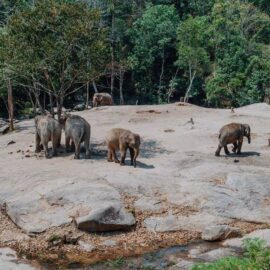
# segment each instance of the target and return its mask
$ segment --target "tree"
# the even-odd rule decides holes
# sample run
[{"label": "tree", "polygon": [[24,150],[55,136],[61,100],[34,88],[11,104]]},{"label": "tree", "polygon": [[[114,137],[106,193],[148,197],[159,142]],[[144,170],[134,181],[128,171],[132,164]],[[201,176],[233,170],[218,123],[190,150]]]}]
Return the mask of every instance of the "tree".
[{"label": "tree", "polygon": [[[141,18],[138,19],[133,25],[131,32],[132,39],[134,46],[130,56],[130,60],[133,64],[133,68],[136,73],[140,73],[142,77],[148,78],[151,82],[151,77],[156,75],[157,67],[159,68],[157,79],[158,77],[157,91],[153,94],[156,95],[159,103],[163,102],[163,94],[162,90],[166,88],[164,84],[164,80],[166,61],[174,48],[174,43],[176,39],[176,30],[179,20],[176,10],[173,6],[159,5],[153,6],[149,5],[146,9]],[[151,68],[152,72],[155,74],[151,74]],[[150,88],[153,88],[152,84]]]},{"label": "tree", "polygon": [[212,75],[207,79],[206,88],[207,99],[210,104],[216,106],[241,106],[252,103],[263,101],[269,88],[269,52],[269,34],[267,35],[270,25],[270,21],[269,16],[263,13],[251,4],[238,1],[231,1],[229,0],[216,3],[212,12],[212,26],[210,30],[212,38],[208,43],[211,44],[214,58],[214,69]]},{"label": "tree", "polygon": [[21,79],[20,83],[30,89],[37,86],[56,100],[57,105],[58,117],[60,117],[63,104],[64,98],[84,86],[88,82],[94,80],[104,73],[107,48],[105,40],[105,33],[104,28],[100,27],[100,15],[98,11],[81,2],[73,1],[42,0],[34,3],[33,6],[28,6],[13,14],[9,19],[6,25],[6,35],[3,35],[5,55],[10,56],[5,58],[5,67],[9,66],[12,70],[13,74],[20,74]]},{"label": "tree", "polygon": [[178,52],[178,56],[177,65],[183,69],[184,69],[186,74],[188,74],[188,87],[184,98],[184,102],[188,102],[191,92],[194,80],[198,76],[203,75],[207,70],[209,63],[209,57],[208,53],[206,49],[206,30],[208,26],[208,19],[205,17],[194,17],[196,18],[189,17],[188,19],[181,23],[179,27],[177,32],[178,40],[177,48]]}]

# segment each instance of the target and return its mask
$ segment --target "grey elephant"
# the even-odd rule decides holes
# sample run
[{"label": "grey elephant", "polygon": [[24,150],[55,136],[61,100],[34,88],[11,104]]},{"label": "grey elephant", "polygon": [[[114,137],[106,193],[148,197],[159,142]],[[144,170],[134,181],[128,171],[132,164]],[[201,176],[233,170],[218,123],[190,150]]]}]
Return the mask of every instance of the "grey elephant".
[{"label": "grey elephant", "polygon": [[93,107],[104,106],[108,105],[109,106],[113,104],[112,96],[110,94],[106,93],[95,93],[93,97]]},{"label": "grey elephant", "polygon": [[86,152],[86,158],[90,158],[90,151],[89,146],[90,142],[91,128],[90,124],[83,118],[77,115],[65,114],[61,117],[61,124],[62,124],[65,131],[65,142],[66,150],[67,152],[71,150],[70,143],[71,140],[72,142],[73,147],[74,145],[75,151],[74,159],[79,159],[80,157],[80,147],[82,142],[84,142],[84,144]]},{"label": "grey elephant", "polygon": [[108,159],[106,159],[110,162],[114,162],[119,163],[119,161],[117,158],[116,154],[116,150],[120,150],[121,155],[120,164],[121,165],[125,165],[125,161],[126,153],[127,149],[129,149],[131,158],[131,165],[135,167],[136,167],[136,160],[139,154],[140,142],[140,136],[128,130],[123,129],[119,128],[116,128],[109,131],[106,137],[106,141],[108,149]]},{"label": "grey elephant", "polygon": [[49,154],[48,145],[49,141],[52,141],[52,155],[55,156],[57,155],[57,149],[60,145],[61,139],[61,131],[62,131],[60,123],[56,120],[50,115],[40,115],[35,117],[35,141],[36,145],[35,150],[36,153],[40,152],[42,147],[45,151],[45,154],[46,158],[50,158]]},{"label": "grey elephant", "polygon": [[219,144],[217,149],[215,153],[216,156],[219,156],[221,150],[224,146],[225,155],[229,155],[230,153],[227,146],[229,144],[233,144],[233,147],[234,146],[232,150],[233,152],[237,152],[237,154],[241,154],[241,150],[243,141],[243,137],[247,137],[248,141],[248,143],[251,143],[251,130],[249,124],[231,123],[222,127],[219,133]]}]

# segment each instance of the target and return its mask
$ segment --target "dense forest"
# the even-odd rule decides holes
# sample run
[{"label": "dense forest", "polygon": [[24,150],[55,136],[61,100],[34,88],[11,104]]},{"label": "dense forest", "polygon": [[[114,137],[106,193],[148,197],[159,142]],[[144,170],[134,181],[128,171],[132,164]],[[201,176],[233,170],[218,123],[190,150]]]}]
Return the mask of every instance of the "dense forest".
[{"label": "dense forest", "polygon": [[240,106],[256,102],[270,101],[270,9],[269,0],[113,0],[1,0],[0,5],[0,116],[8,116],[8,101],[14,102],[15,115],[27,114],[31,111],[57,108],[60,114],[62,106],[71,108],[80,103],[89,106],[94,92],[107,92],[112,95],[115,104],[160,104],[182,100],[206,106],[217,107]]}]

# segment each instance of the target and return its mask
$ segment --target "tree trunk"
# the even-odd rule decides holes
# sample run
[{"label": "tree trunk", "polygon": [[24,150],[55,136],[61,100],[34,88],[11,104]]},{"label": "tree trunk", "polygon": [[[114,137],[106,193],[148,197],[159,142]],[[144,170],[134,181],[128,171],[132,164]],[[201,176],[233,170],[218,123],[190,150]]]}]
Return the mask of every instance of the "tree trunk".
[{"label": "tree trunk", "polygon": [[50,105],[50,112],[53,117],[54,117],[54,113],[53,102],[53,98],[51,93],[49,93]]},{"label": "tree trunk", "polygon": [[164,50],[163,48],[162,57],[162,63],[160,76],[159,80],[158,95],[158,102],[161,103],[161,90],[163,77],[164,71],[164,65],[165,61]]},{"label": "tree trunk", "polygon": [[13,96],[11,80],[9,78],[7,83],[8,97],[8,106],[9,122],[9,130],[12,131],[14,130],[14,111]]},{"label": "tree trunk", "polygon": [[189,69],[189,80],[190,82],[184,98],[184,101],[185,103],[188,102],[190,90],[191,90],[194,79],[196,75],[196,71],[192,72],[194,73],[192,75],[191,66]]},{"label": "tree trunk", "polygon": [[40,92],[39,85],[35,82],[33,82],[34,90],[33,92],[35,97],[36,103],[37,104],[39,108],[41,113],[44,113],[44,110],[40,102]]},{"label": "tree trunk", "polygon": [[111,95],[113,99],[114,91],[114,78],[115,80],[114,76],[115,74],[114,67],[114,30],[115,22],[114,9],[111,14],[112,17],[111,22],[111,39],[112,37],[111,44],[111,87],[110,85]]},{"label": "tree trunk", "polygon": [[60,120],[62,112],[63,104],[63,96],[61,96],[57,98],[57,112],[58,120]]},{"label": "tree trunk", "polygon": [[94,90],[95,93],[98,93],[98,91],[95,81],[92,82],[92,83]]},{"label": "tree trunk", "polygon": [[36,115],[37,114],[36,109],[36,105],[34,101],[33,100],[30,90],[28,91],[27,91],[30,101],[34,111],[34,115]]},{"label": "tree trunk", "polygon": [[87,82],[86,87],[86,100],[85,109],[88,109],[89,105],[89,82]]},{"label": "tree trunk", "polygon": [[124,70],[123,72],[120,68],[119,75],[119,84],[120,100],[120,104],[123,105],[124,105],[124,101],[123,90],[124,74]]}]

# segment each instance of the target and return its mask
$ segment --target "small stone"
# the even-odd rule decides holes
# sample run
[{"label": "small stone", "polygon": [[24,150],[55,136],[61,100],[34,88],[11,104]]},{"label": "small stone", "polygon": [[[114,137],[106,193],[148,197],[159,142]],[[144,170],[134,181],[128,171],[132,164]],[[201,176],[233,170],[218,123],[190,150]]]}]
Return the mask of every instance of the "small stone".
[{"label": "small stone", "polygon": [[97,248],[93,245],[93,244],[85,242],[86,241],[79,240],[78,243],[80,249],[87,252],[91,252]]},{"label": "small stone", "polygon": [[30,158],[31,156],[28,154],[25,155],[26,158]]},{"label": "small stone", "polygon": [[118,243],[114,240],[109,239],[102,242],[104,243],[101,243],[105,246],[110,247],[118,245],[116,244]]}]

